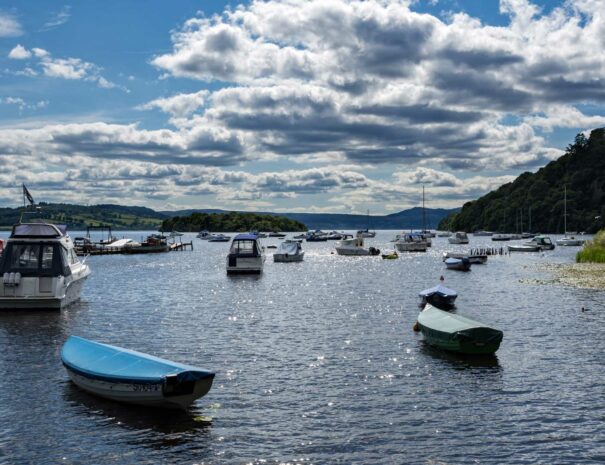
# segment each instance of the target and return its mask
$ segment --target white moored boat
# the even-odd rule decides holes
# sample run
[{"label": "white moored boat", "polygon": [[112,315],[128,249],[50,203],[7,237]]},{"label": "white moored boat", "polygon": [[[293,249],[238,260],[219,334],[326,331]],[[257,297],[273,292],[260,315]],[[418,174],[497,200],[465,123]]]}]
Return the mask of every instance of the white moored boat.
[{"label": "white moored boat", "polygon": [[396,249],[401,252],[426,252],[428,245],[425,238],[421,234],[412,233],[408,234],[403,234],[402,236],[398,236],[399,238],[395,243]]},{"label": "white moored boat", "polygon": [[62,347],[61,359],[71,380],[80,388],[93,394],[115,401],[162,408],[185,409],[196,399],[208,393],[212,385],[215,374],[205,369],[174,362],[131,350],[100,343],[71,335]]},{"label": "white moored boat", "polygon": [[469,239],[466,233],[461,231],[455,233],[447,239],[450,244],[467,244],[469,243]]},{"label": "white moored boat", "polygon": [[65,226],[46,223],[19,223],[14,226],[10,237],[0,260],[0,273],[2,280],[0,287],[0,309],[61,309],[78,300],[85,280],[90,274],[90,267],[78,259],[73,243],[67,234]]},{"label": "white moored boat", "polygon": [[301,242],[294,240],[286,240],[280,244],[279,249],[273,255],[274,262],[302,262],[304,257],[304,252],[302,249]]},{"label": "white moored boat", "polygon": [[380,250],[373,247],[365,248],[364,243],[363,235],[361,231],[359,231],[356,238],[347,239],[340,241],[339,245],[335,248],[338,255],[349,256],[363,256],[376,255],[380,254]]},{"label": "white moored boat", "polygon": [[245,234],[239,234],[233,239],[227,259],[227,274],[259,274],[262,272],[265,260],[264,248],[261,244],[258,235],[247,233]]}]

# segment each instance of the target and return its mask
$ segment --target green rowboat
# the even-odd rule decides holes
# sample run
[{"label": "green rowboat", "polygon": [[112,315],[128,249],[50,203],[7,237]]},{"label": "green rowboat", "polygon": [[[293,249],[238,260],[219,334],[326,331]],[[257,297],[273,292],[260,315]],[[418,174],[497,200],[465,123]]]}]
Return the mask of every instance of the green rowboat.
[{"label": "green rowboat", "polygon": [[480,323],[465,317],[437,309],[427,304],[418,317],[418,325],[426,341],[433,346],[450,351],[466,354],[493,354],[498,350],[504,334],[496,329],[490,328]]}]

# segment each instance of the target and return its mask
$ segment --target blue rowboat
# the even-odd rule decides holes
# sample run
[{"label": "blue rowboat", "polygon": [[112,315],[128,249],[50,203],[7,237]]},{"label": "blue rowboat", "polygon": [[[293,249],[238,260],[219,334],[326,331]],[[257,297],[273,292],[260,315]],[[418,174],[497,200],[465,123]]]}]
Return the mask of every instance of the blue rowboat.
[{"label": "blue rowboat", "polygon": [[98,396],[121,402],[166,408],[186,409],[194,400],[207,394],[212,385],[215,374],[205,369],[170,361],[135,351],[96,342],[75,336],[70,336],[63,346],[61,353],[61,358],[71,380],[80,388]]}]

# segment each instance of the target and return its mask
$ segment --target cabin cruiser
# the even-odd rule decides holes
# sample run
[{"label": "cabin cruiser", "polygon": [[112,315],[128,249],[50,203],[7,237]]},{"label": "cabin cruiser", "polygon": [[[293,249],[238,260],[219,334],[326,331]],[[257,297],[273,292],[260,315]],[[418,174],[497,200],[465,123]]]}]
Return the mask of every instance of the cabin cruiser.
[{"label": "cabin cruiser", "polygon": [[339,244],[336,248],[337,255],[354,256],[363,256],[376,255],[380,254],[380,250],[373,247],[364,248],[364,243],[362,231],[358,231],[356,238],[347,239],[341,240]]},{"label": "cabin cruiser", "polygon": [[199,232],[196,237],[203,240],[209,240],[209,239],[214,236],[207,230],[203,230]]},{"label": "cabin cruiser", "polygon": [[207,241],[210,242],[229,242],[231,238],[230,236],[227,236],[221,233],[214,235]]},{"label": "cabin cruiser", "polygon": [[273,255],[274,262],[302,262],[304,257],[304,252],[302,249],[301,242],[296,240],[286,240],[280,244],[279,249]]},{"label": "cabin cruiser", "polygon": [[19,223],[14,226],[10,237],[0,260],[0,273],[2,277],[0,288],[0,309],[61,309],[78,300],[84,283],[91,272],[89,267],[77,257],[73,242],[67,234],[65,226],[46,223]]},{"label": "cabin cruiser", "polygon": [[512,237],[510,236],[512,235],[507,234],[495,233],[497,234],[493,234],[491,238],[492,241],[510,241]]},{"label": "cabin cruiser", "polygon": [[257,235],[249,233],[239,234],[233,239],[227,259],[227,274],[259,274],[262,272],[265,260],[264,248],[261,243]]},{"label": "cabin cruiser", "polygon": [[468,244],[469,242],[468,236],[467,236],[466,232],[459,231],[459,232],[454,233],[453,235],[448,238],[449,243],[452,244]]},{"label": "cabin cruiser", "polygon": [[395,242],[396,249],[401,252],[426,252],[428,245],[426,239],[420,234],[412,233],[397,236],[400,238]]}]

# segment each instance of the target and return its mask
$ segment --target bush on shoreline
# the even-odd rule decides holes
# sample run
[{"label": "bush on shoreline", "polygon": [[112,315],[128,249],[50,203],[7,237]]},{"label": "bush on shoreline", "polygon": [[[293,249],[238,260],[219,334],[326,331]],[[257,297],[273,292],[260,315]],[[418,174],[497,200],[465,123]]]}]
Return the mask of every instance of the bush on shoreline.
[{"label": "bush on shoreline", "polygon": [[592,241],[588,241],[584,246],[582,250],[577,253],[576,257],[576,261],[580,263],[592,262],[593,263],[605,263],[605,230],[600,230],[595,236]]}]

